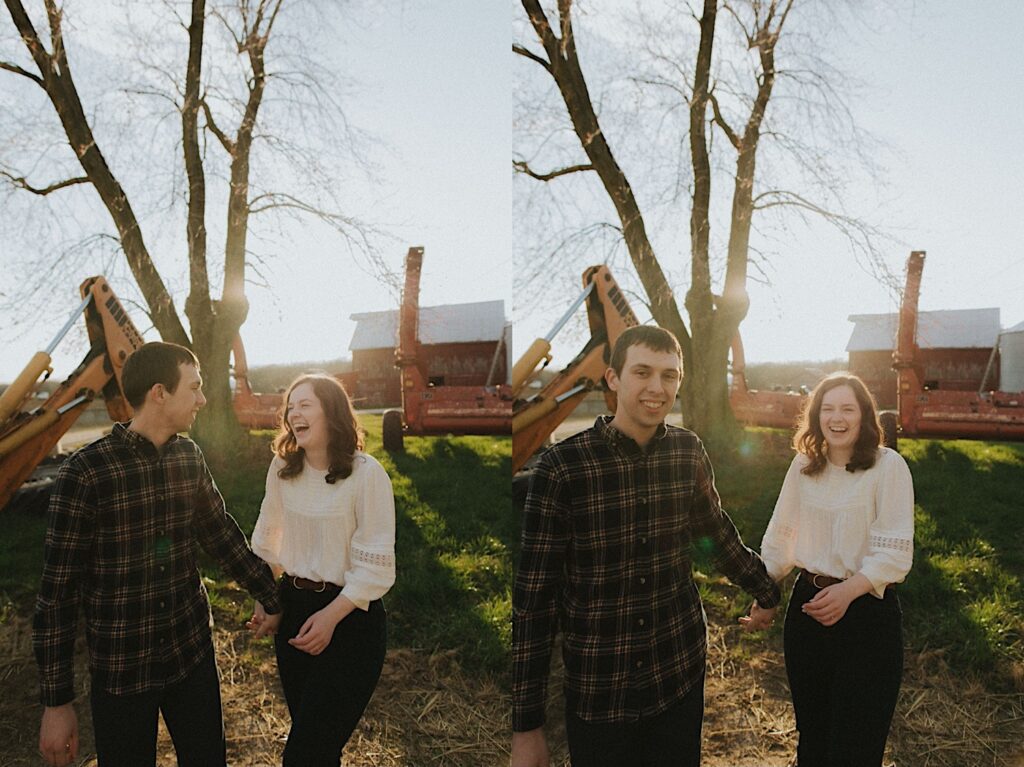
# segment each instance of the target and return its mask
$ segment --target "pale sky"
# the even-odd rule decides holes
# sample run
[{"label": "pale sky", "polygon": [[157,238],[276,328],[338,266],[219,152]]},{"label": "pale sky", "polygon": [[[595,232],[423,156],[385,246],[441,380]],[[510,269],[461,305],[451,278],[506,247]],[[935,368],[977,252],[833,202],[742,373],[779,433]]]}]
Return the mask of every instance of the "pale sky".
[{"label": "pale sky", "polygon": [[[381,168],[378,181],[362,192],[352,178],[338,181],[353,186],[349,196],[373,201],[372,219],[394,237],[380,247],[396,272],[409,244],[426,246],[421,298],[423,305],[504,298],[518,353],[535,337],[544,334],[572,300],[580,269],[553,276],[566,286],[560,298],[523,313],[513,313],[515,233],[510,208],[511,83],[525,63],[511,55],[508,7],[475,1],[429,2],[352,6],[361,19],[324,58],[357,84],[348,99],[351,120],[390,147],[374,155]],[[831,43],[844,65],[865,81],[866,91],[854,105],[858,121],[892,149],[886,160],[888,189],[878,224],[887,227],[903,242],[887,250],[886,261],[899,274],[911,248],[928,251],[920,303],[923,309],[999,307],[1003,328],[1024,321],[1024,196],[1020,194],[1024,155],[1012,138],[1024,129],[1024,67],[1016,37],[1024,22],[1024,6],[1009,0],[967,4],[953,0],[935,0],[846,33],[836,29]],[[752,306],[742,329],[748,361],[842,358],[852,327],[849,314],[895,311],[894,297],[847,257],[843,244],[824,228],[795,226],[772,266],[771,286],[749,284]],[[346,357],[353,329],[349,314],[395,307],[397,297],[354,266],[328,234],[311,224],[289,232],[290,252],[280,252],[264,271],[271,288],[250,287],[251,316],[242,331],[251,364]],[[99,259],[55,277],[52,303],[28,325],[14,331],[11,316],[0,315],[0,380],[8,380],[58,331],[77,302],[77,284],[85,277],[105,270]],[[85,352],[80,328],[65,341],[55,358],[55,377],[62,378]],[[583,341],[570,335],[558,338],[554,366],[565,364]],[[27,257],[0,244],[1,292],[18,294],[4,268],[5,259]],[[21,93],[25,85],[0,72],[0,96]],[[122,297],[133,292],[121,276],[112,286]],[[141,312],[133,311],[137,324],[145,325]]]},{"label": "pale sky", "polygon": [[[885,227],[902,242],[886,248],[886,264],[899,276],[911,249],[927,250],[920,303],[923,310],[999,307],[1004,329],[1024,320],[1024,196],[1020,191],[1024,170],[1024,152],[1012,138],[1024,131],[1024,60],[1020,57],[1019,31],[1024,23],[1024,5],[1010,0],[965,3],[953,0],[901,5],[854,29],[834,29],[822,45],[833,49],[843,67],[864,81],[865,91],[852,105],[859,124],[891,148],[885,159],[886,199],[872,223]],[[785,239],[770,244],[780,254],[772,260],[771,285],[748,284],[752,305],[741,330],[748,361],[822,360],[846,357],[845,347],[853,328],[848,315],[897,311],[898,301],[848,256],[843,241],[821,224],[809,228],[796,224]],[[516,348],[522,352],[534,337],[545,335],[569,302],[515,314]],[[556,340],[554,369],[560,369],[582,345],[583,339],[568,329]],[[518,58],[513,69],[516,76],[533,75],[535,65]],[[566,277],[566,291],[577,290],[581,268]],[[650,317],[637,298],[632,305],[643,321]],[[577,19],[577,28],[593,22],[594,3],[588,16]],[[732,193],[720,180],[717,193]],[[680,255],[678,272],[689,275]],[[870,189],[855,189],[856,194],[871,195]],[[681,304],[685,287],[676,295]]]},{"label": "pale sky", "polygon": [[[508,16],[490,5],[469,0],[433,0],[429,2],[348,3],[333,50],[323,50],[323,63],[353,83],[342,96],[348,119],[378,142],[371,158],[379,168],[375,182],[368,183],[355,174],[337,179],[347,198],[366,205],[358,213],[391,236],[376,241],[390,268],[400,275],[405,252],[412,244],[426,247],[420,297],[422,305],[501,299],[511,320],[509,143],[511,118]],[[315,222],[289,228],[283,246],[262,270],[271,288],[249,286],[250,314],[242,332],[250,365],[347,357],[355,324],[348,319],[354,313],[398,308],[398,296],[356,266],[333,235]],[[77,286],[86,277],[106,270],[98,257],[53,278],[53,300],[28,327],[13,329],[11,317],[0,314],[0,382],[12,379],[36,350],[48,344],[78,303]],[[55,378],[63,379],[85,353],[84,324],[80,322],[54,355]],[[7,73],[0,73],[0,97],[30,92],[36,87]],[[87,25],[83,9],[79,26],[68,33],[73,59],[76,41],[96,32]],[[125,273],[111,286],[123,299],[134,291]],[[5,261],[26,256],[0,245],[0,272],[6,272]],[[142,311],[127,307],[141,331],[147,325]],[[17,287],[4,275],[0,292],[17,295]],[[175,247],[180,249],[184,232],[171,231]],[[180,313],[185,298],[172,287]],[[1,13],[0,24],[10,26],[8,15]],[[156,331],[148,330],[146,340],[157,340]],[[211,255],[221,244],[211,238]]]}]

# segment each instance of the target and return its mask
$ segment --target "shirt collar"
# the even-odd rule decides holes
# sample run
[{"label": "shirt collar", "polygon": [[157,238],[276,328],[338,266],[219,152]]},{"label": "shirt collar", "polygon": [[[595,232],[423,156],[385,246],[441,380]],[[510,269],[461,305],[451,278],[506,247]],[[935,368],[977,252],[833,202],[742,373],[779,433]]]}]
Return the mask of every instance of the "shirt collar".
[{"label": "shirt collar", "polygon": [[667,434],[667,427],[664,422],[659,423],[652,438],[645,448],[640,448],[636,441],[627,435],[610,425],[614,416],[608,415],[601,415],[595,420],[595,428],[598,432],[607,442],[612,447],[619,452],[627,455],[639,453],[646,455],[651,453]]},{"label": "shirt collar", "polygon": [[119,422],[114,424],[111,434],[116,439],[124,446],[146,458],[157,459],[173,444],[179,439],[179,435],[175,434],[171,436],[165,444],[159,449],[147,438],[141,434],[130,429],[131,421],[123,423]]}]

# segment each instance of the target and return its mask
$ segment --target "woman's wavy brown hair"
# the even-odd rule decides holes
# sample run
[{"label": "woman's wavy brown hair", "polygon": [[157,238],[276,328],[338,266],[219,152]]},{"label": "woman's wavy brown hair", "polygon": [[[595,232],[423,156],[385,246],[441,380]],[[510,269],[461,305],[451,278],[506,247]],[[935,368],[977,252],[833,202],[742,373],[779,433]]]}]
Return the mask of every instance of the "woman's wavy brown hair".
[{"label": "woman's wavy brown hair", "polygon": [[295,388],[306,383],[310,384],[323,409],[327,423],[329,468],[325,481],[331,485],[338,479],[343,479],[351,475],[355,452],[364,448],[363,431],[352,408],[350,398],[340,381],[326,374],[304,374],[293,381],[287,389],[279,416],[280,430],[272,445],[273,452],[286,462],[277,475],[283,479],[289,479],[302,473],[304,462],[304,449],[298,446],[287,418],[287,408],[290,397]]},{"label": "woman's wavy brown hair", "polygon": [[809,460],[808,465],[801,469],[801,473],[811,476],[817,475],[824,470],[827,464],[827,444],[819,422],[823,396],[833,389],[845,385],[852,389],[860,409],[861,417],[860,432],[854,447],[851,459],[845,468],[850,472],[872,468],[877,458],[878,450],[882,443],[882,431],[878,416],[877,407],[873,397],[862,380],[852,373],[841,371],[826,376],[813,390],[801,415],[797,430],[792,443],[795,450],[807,456]]}]

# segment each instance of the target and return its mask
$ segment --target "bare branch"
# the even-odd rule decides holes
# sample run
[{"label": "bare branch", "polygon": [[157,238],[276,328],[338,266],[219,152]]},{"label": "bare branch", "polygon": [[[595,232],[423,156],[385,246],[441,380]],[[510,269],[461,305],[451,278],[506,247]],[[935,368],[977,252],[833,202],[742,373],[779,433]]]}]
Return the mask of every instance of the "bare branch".
[{"label": "bare branch", "polygon": [[4,61],[0,61],[0,69],[12,72],[27,78],[33,81],[41,87],[46,88],[42,78],[14,64]]},{"label": "bare branch", "polygon": [[538,173],[531,169],[526,161],[518,160],[513,160],[514,169],[518,172],[529,176],[537,180],[547,182],[561,176],[568,175],[573,173],[596,170],[593,164],[589,163],[585,164],[579,164],[562,168],[546,173]]},{"label": "bare branch", "polygon": [[551,64],[546,60],[519,44],[513,43],[513,52],[531,60],[539,64],[550,73],[551,71]]},{"label": "bare branch", "polygon": [[205,117],[207,126],[210,130],[217,138],[229,155],[234,155],[235,147],[235,142],[225,133],[218,127],[208,103],[205,97],[200,99],[200,104],[203,110]]},{"label": "bare branch", "polygon": [[709,93],[708,97],[713,109],[714,117],[714,121],[723,131],[734,148],[740,150],[740,139],[725,120],[721,112],[719,103],[712,89]]},{"label": "bare branch", "polygon": [[37,195],[44,196],[64,188],[75,185],[85,183],[90,183],[89,177],[77,177],[68,179],[43,187],[35,187],[29,184],[24,177],[17,177],[5,171],[0,170],[0,176],[4,177],[16,186]]}]

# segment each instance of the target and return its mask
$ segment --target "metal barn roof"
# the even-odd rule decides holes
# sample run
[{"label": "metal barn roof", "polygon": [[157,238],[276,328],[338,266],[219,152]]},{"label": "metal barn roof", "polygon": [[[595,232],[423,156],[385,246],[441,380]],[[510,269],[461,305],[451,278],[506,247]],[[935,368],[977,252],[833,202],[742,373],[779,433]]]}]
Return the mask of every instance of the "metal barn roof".
[{"label": "metal barn roof", "polygon": [[[927,311],[919,313],[917,339],[920,348],[990,348],[994,346],[1000,333],[1000,311],[997,307],[980,309]],[[851,315],[848,319],[856,324],[846,347],[847,352],[860,351],[880,351],[895,349],[898,324],[898,313]]]},{"label": "metal barn roof", "polygon": [[[420,307],[418,333],[421,344],[462,343],[496,341],[502,338],[506,323],[503,300],[424,307]],[[349,316],[358,323],[349,346],[350,351],[387,348],[394,348],[397,344],[399,321],[399,310],[359,313]]]}]

